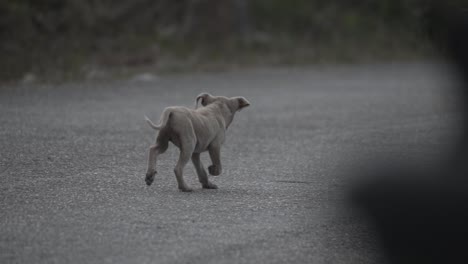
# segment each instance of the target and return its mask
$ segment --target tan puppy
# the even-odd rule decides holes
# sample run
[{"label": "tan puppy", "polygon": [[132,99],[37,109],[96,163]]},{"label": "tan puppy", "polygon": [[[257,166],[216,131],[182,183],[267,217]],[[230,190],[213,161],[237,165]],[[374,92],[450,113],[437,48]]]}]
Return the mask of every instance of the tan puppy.
[{"label": "tan puppy", "polygon": [[[225,132],[231,123],[236,112],[250,105],[250,104],[244,97],[235,97],[213,96],[207,93],[202,93],[196,99],[196,108],[195,110],[184,107],[168,107],[163,111],[159,125],[155,125],[145,116],[146,120],[151,127],[159,132],[156,138],[156,144],[150,147],[148,165],[145,181],[150,186],[154,180],[156,172],[155,167],[157,160],[157,156],[163,153],[167,150],[169,140],[180,149],[180,157],[174,170],[178,185],[178,187],[181,191],[188,192],[193,191],[185,183],[183,177],[183,169],[190,159],[192,160],[202,187],[208,189],[217,189],[217,186],[209,181],[207,174],[200,159],[200,153],[208,151],[213,164],[207,168],[210,174],[216,176],[221,174],[222,168],[220,158],[220,149],[225,139]],[[203,107],[197,108],[200,99]]]}]

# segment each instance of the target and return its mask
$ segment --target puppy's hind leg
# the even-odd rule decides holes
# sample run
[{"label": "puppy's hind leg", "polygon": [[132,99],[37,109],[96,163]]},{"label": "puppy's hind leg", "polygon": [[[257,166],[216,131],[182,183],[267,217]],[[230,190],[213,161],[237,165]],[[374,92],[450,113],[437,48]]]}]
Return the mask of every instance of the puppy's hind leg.
[{"label": "puppy's hind leg", "polygon": [[196,170],[199,180],[202,185],[203,188],[206,189],[217,189],[218,187],[214,184],[209,181],[208,176],[206,172],[200,159],[200,154],[198,153],[193,153],[192,156],[192,161]]},{"label": "puppy's hind leg", "polygon": [[185,166],[189,161],[193,151],[194,147],[195,146],[191,146],[192,144],[188,145],[183,145],[180,149],[180,154],[179,159],[175,168],[174,171],[178,185],[179,190],[183,191],[184,192],[190,192],[193,190],[192,189],[188,187],[184,181],[183,176],[183,170]]},{"label": "puppy's hind leg", "polygon": [[149,150],[148,166],[146,174],[145,181],[148,186],[152,184],[154,180],[154,177],[157,172],[155,168],[157,161],[157,156],[164,153],[167,150],[168,146],[168,140],[162,136],[158,136],[156,142],[156,144],[151,146]]}]

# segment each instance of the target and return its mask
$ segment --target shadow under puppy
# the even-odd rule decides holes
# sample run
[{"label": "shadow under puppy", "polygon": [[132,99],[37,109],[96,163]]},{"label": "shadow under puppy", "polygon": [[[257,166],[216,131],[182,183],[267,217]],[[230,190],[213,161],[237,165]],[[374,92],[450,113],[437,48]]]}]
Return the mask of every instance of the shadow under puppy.
[{"label": "shadow under puppy", "polygon": [[[156,138],[156,143],[150,147],[147,171],[145,180],[147,185],[151,185],[154,180],[156,172],[155,168],[158,156],[167,150],[169,141],[179,148],[180,152],[180,156],[174,171],[178,185],[179,190],[186,192],[193,191],[185,183],[183,177],[183,169],[190,159],[192,160],[202,187],[208,189],[217,189],[217,186],[209,181],[207,174],[200,159],[200,153],[208,151],[213,165],[207,167],[210,175],[217,176],[221,174],[222,168],[220,158],[220,150],[225,138],[225,132],[232,122],[236,112],[250,105],[250,103],[243,97],[235,97],[213,96],[207,93],[203,93],[196,97],[196,105],[195,109],[191,109],[178,106],[165,108],[161,116],[159,125],[155,125],[151,120],[146,117],[146,120],[151,127],[159,132]],[[198,108],[198,103],[201,99],[202,108]]]}]

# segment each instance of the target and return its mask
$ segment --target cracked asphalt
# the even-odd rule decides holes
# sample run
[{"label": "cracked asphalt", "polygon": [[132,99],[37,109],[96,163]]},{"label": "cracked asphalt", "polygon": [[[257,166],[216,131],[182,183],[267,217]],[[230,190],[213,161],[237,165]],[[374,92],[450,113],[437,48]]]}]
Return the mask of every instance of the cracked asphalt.
[{"label": "cracked asphalt", "polygon": [[[448,79],[436,65],[421,63],[247,69],[229,72],[163,75],[149,80],[86,81],[60,84],[34,84],[2,85],[0,93],[0,263],[380,263],[383,259],[378,243],[363,218],[351,211],[345,194],[352,174],[342,170],[343,163],[352,163],[358,156],[376,152],[418,159],[422,156],[432,162],[440,157],[442,149],[450,146],[456,113]],[[154,140],[154,132],[144,121],[144,114],[157,121],[164,107],[176,105],[194,106],[196,94],[207,92],[217,95],[245,96],[253,105],[237,114],[227,134],[227,139],[222,150],[223,175],[211,178],[218,186],[217,190],[202,190],[191,163],[185,168],[185,180],[195,189],[193,193],[178,192],[173,170],[179,152],[173,145],[159,158],[155,182],[149,188],[144,181],[148,148]],[[210,164],[206,153],[201,156],[205,166]]]}]

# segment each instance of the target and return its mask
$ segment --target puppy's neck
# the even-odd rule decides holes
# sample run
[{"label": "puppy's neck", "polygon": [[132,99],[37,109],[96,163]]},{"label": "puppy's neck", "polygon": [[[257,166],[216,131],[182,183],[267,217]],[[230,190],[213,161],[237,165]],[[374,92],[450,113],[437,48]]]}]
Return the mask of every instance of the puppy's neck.
[{"label": "puppy's neck", "polygon": [[220,102],[216,102],[212,104],[214,107],[218,108],[219,111],[225,122],[225,129],[227,129],[232,122],[235,114],[235,110],[234,112],[229,106],[224,103]]}]

